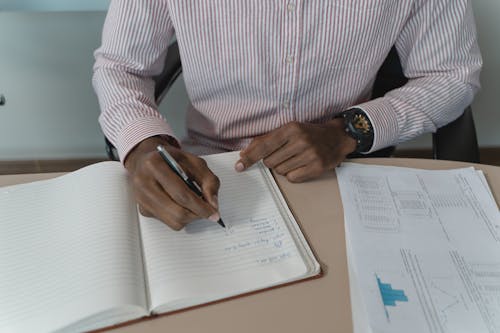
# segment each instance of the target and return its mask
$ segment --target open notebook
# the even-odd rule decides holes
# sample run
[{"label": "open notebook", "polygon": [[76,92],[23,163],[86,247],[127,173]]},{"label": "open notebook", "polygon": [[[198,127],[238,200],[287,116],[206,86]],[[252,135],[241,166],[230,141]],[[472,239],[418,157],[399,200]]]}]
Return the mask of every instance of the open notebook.
[{"label": "open notebook", "polygon": [[125,171],[119,162],[102,162],[51,180],[0,188],[0,332],[86,331],[101,328],[151,315],[169,312],[320,275],[320,267],[285,202],[270,172],[261,163],[242,173],[232,171],[238,152],[206,156],[205,160],[222,181],[219,196],[220,212],[227,229],[207,220],[195,221],[180,232],[173,231],[157,220],[139,215]]}]

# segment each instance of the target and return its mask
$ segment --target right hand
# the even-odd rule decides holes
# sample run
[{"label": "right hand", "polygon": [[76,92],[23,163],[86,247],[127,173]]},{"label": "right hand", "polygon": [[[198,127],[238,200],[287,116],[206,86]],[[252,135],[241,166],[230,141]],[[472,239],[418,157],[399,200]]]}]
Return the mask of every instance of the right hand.
[{"label": "right hand", "polygon": [[[135,195],[141,214],[152,217],[156,217],[175,230],[180,230],[191,221],[202,218],[206,218],[215,222],[219,219],[217,194],[219,189],[219,180],[210,170],[204,160],[171,145],[166,140],[159,137],[151,137],[141,142],[128,154],[124,164],[131,177]],[[169,152],[188,175],[192,179],[201,187],[204,198],[197,196],[182,180],[178,175],[174,173],[161,157],[156,148],[158,145],[162,145]]]}]

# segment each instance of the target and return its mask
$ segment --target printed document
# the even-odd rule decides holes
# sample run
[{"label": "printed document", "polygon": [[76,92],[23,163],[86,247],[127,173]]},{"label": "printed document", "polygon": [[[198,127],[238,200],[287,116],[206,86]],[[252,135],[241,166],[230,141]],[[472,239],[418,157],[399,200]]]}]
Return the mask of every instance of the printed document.
[{"label": "printed document", "polygon": [[448,170],[426,170],[345,163],[336,170],[343,204],[351,288],[351,297],[356,297],[352,302],[355,331],[376,333],[403,332],[457,333],[462,332],[489,333],[500,332],[500,213],[483,174],[471,168]]}]

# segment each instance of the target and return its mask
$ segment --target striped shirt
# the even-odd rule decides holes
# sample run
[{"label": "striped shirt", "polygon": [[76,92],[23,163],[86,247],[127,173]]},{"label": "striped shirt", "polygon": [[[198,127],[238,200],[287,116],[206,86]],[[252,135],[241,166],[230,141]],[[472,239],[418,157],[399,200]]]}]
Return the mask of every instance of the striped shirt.
[{"label": "striped shirt", "polygon": [[[101,106],[100,124],[107,138],[116,145],[121,159],[139,142],[153,135],[173,135],[171,128],[158,112],[154,97],[154,86],[151,76],[161,73],[169,42],[175,36],[179,45],[185,82],[190,102],[187,112],[187,128],[190,141],[209,147],[226,150],[242,149],[255,137],[290,122],[325,122],[349,107],[359,107],[367,113],[373,125],[375,135],[372,151],[431,132],[457,118],[470,103],[479,87],[479,74],[482,64],[470,1],[463,0],[112,0],[103,30],[102,46],[96,51],[93,84]],[[375,75],[394,44],[397,48],[408,82],[404,87],[392,91],[381,98],[370,100]]]}]

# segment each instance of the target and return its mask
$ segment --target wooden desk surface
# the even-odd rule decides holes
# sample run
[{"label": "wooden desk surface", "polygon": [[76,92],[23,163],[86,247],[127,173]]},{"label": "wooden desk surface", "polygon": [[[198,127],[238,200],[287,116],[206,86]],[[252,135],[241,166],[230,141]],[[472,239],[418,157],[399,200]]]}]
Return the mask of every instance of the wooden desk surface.
[{"label": "wooden desk surface", "polygon": [[[116,329],[109,332],[215,332],[219,333],[230,332],[317,332],[352,332],[352,325],[342,207],[336,176],[332,173],[317,180],[301,184],[292,184],[278,176],[278,181],[295,215],[301,223],[304,232],[324,269],[325,273],[322,278],[308,281],[175,314],[163,316]],[[463,167],[471,164],[457,162],[411,159],[384,158],[382,159],[357,159],[352,162],[386,165],[402,166],[429,169],[443,169]],[[476,168],[484,171],[489,184],[498,204],[500,197],[500,167],[475,164]],[[53,177],[58,174],[0,176],[0,186]]]}]

